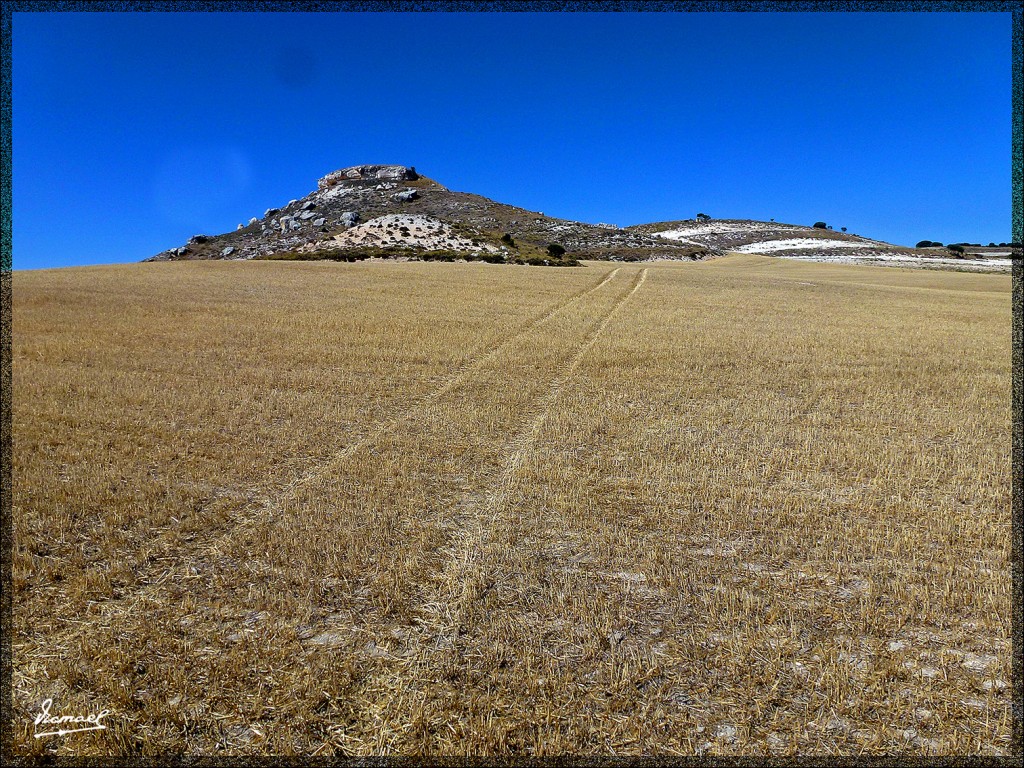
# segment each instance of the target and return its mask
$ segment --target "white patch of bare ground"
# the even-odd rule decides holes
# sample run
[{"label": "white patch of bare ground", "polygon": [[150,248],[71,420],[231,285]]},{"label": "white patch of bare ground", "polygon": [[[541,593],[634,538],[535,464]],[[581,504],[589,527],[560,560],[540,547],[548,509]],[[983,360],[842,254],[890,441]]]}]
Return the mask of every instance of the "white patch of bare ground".
[{"label": "white patch of bare ground", "polygon": [[788,226],[771,223],[755,222],[719,222],[707,224],[703,223],[684,224],[673,229],[655,233],[658,237],[689,242],[688,238],[728,233],[771,234],[777,233],[779,229]]},{"label": "white patch of bare ground", "polygon": [[736,247],[732,250],[741,253],[757,253],[761,254],[787,250],[850,248],[862,248],[864,243],[856,241],[836,240],[820,238],[793,238],[789,239],[766,240]]},{"label": "white patch of bare ground", "polygon": [[[964,259],[931,257],[925,256],[920,257],[897,253],[886,253],[879,250],[870,250],[862,252],[828,253],[822,247],[814,252],[806,254],[780,253],[775,255],[785,258],[826,263],[894,265],[916,267],[935,267],[946,268],[953,267],[977,271],[992,271],[1005,272],[1011,268],[1012,263],[1011,259]],[[863,245],[854,243],[842,243],[839,247],[846,245]],[[734,251],[742,251],[737,247]]]},{"label": "white patch of bare ground", "polygon": [[325,241],[324,245],[346,248],[365,246],[386,247],[406,246],[434,250],[461,251],[465,252],[498,251],[495,246],[471,239],[455,232],[453,228],[443,221],[429,216],[414,214],[387,214],[355,226]]}]

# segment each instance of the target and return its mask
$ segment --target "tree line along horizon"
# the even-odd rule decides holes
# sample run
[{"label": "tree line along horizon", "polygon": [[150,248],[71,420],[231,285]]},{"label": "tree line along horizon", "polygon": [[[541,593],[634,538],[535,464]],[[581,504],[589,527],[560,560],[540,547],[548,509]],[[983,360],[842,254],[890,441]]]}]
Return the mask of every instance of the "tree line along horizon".
[{"label": "tree line along horizon", "polygon": [[[986,247],[978,243],[962,242],[945,245],[939,241],[922,240],[916,244],[916,248],[944,247],[955,252],[963,252],[965,247]],[[987,247],[998,247],[1021,248],[1020,244],[1012,242],[1008,243],[1004,242],[998,243],[990,242]]]}]

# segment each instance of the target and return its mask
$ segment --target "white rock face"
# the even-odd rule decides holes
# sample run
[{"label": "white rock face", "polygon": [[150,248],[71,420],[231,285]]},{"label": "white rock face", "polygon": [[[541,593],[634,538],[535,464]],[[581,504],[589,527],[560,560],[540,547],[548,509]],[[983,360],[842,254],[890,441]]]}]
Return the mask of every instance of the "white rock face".
[{"label": "white rock face", "polygon": [[319,190],[317,194],[317,198],[319,202],[325,202],[337,198],[349,195],[358,195],[359,191],[358,189],[338,184],[333,186]]},{"label": "white rock face", "polygon": [[418,179],[414,169],[399,165],[361,165],[337,170],[318,180],[318,186],[320,190],[326,189],[348,180],[358,180],[369,179],[398,181]]}]

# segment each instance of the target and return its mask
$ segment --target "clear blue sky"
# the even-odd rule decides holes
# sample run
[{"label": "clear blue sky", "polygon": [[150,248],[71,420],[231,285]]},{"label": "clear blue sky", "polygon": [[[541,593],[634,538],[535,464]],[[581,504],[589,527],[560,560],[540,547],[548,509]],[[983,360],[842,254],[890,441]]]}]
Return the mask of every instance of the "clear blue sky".
[{"label": "clear blue sky", "polygon": [[700,210],[718,218],[752,218],[806,224],[819,220],[867,236],[911,246],[920,239],[989,243],[1010,241],[1011,29],[1009,13],[350,14],[258,13],[15,13],[13,23],[13,268],[138,261],[201,233],[219,233],[316,188],[316,179],[335,168],[364,163],[404,163],[449,187],[570,219],[623,225],[691,217]]}]

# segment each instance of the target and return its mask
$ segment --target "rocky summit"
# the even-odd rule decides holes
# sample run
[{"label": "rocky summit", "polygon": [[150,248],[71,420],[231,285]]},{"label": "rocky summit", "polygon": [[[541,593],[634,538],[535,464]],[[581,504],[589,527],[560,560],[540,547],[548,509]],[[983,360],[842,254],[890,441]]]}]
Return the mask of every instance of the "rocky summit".
[{"label": "rocky summit", "polygon": [[574,265],[581,259],[640,261],[660,259],[701,260],[731,251],[785,255],[812,250],[864,254],[914,251],[819,226],[811,227],[765,222],[713,219],[701,213],[694,219],[620,227],[606,223],[592,224],[552,217],[469,193],[455,192],[405,165],[356,165],[333,171],[318,180],[315,189],[306,196],[266,210],[261,217],[253,216],[230,232],[215,235],[197,234],[181,245],[159,253],[147,260],[208,259],[321,259],[352,260],[368,258],[477,259],[494,262],[558,265]]},{"label": "rocky summit", "polygon": [[416,180],[418,177],[414,169],[399,165],[368,165],[366,166],[355,166],[332,172],[318,181],[318,190],[327,189],[345,181],[368,180],[372,179],[384,181],[397,181]]}]

